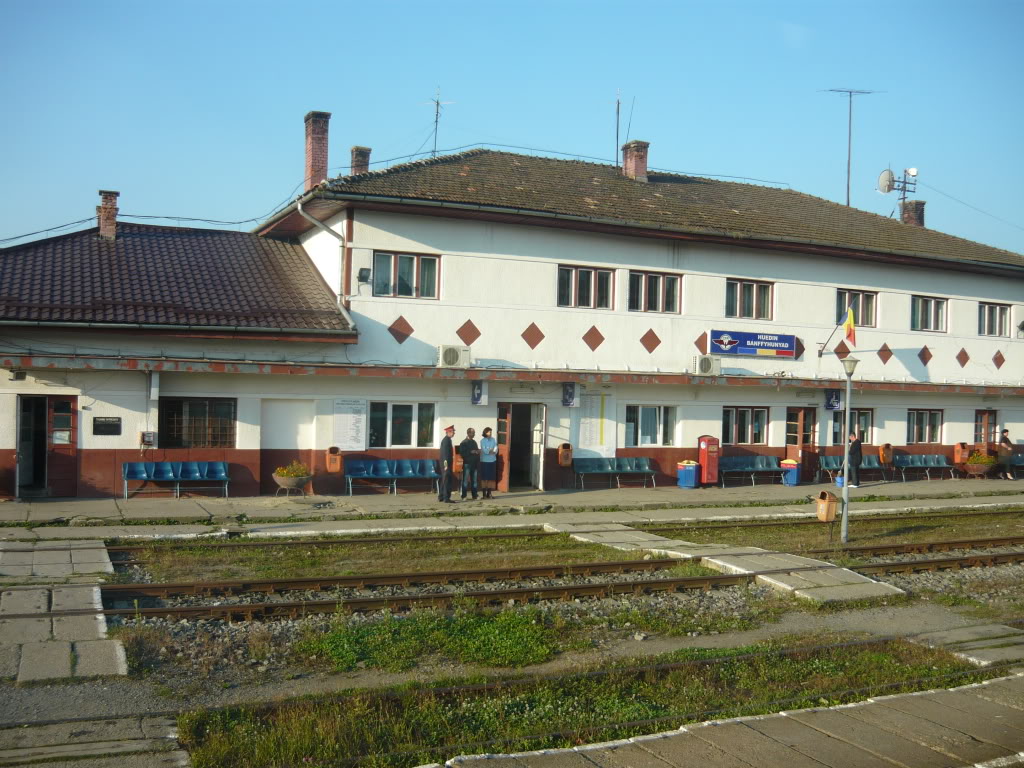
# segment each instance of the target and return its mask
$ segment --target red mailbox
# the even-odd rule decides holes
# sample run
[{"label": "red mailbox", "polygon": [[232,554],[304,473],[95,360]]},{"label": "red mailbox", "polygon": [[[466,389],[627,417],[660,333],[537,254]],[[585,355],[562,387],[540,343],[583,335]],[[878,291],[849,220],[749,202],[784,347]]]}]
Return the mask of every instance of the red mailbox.
[{"label": "red mailbox", "polygon": [[707,435],[699,437],[699,445],[698,459],[701,469],[701,484],[715,484],[718,480],[718,466],[720,451],[719,438]]}]

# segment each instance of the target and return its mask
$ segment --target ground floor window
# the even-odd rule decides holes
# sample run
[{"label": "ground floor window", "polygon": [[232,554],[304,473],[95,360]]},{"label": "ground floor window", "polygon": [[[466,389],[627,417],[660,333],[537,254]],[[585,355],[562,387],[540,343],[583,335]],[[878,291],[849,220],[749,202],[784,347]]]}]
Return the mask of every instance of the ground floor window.
[{"label": "ground floor window", "polygon": [[937,443],[941,442],[942,410],[908,410],[907,421],[907,444],[924,443]]},{"label": "ground floor window", "polygon": [[160,397],[158,407],[158,442],[160,448],[235,448],[236,420],[236,399],[190,398],[171,398]]},{"label": "ground floor window", "polygon": [[626,405],[626,426],[625,447],[632,447],[655,445],[670,446],[674,444],[674,437],[676,421],[676,406],[660,406]]},{"label": "ground floor window", "polygon": [[371,402],[369,417],[369,448],[421,447],[434,447],[435,403],[405,403]]},{"label": "ground floor window", "polygon": [[768,408],[746,407],[724,407],[722,415],[722,444],[767,444]]},{"label": "ground floor window", "polygon": [[980,443],[985,442],[994,443],[997,439],[996,435],[997,423],[996,418],[998,413],[994,410],[977,410],[975,414],[974,443]]},{"label": "ground floor window", "polygon": [[[856,431],[862,442],[872,444],[873,411],[853,409],[850,414],[851,431]],[[832,445],[843,445],[845,441],[844,430],[845,411],[832,411]]]}]

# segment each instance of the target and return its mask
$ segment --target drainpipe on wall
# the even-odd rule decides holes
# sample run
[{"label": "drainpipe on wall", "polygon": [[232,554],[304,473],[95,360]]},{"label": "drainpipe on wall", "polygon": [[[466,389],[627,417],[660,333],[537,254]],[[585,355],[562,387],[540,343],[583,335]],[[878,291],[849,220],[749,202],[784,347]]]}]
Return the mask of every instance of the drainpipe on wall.
[{"label": "drainpipe on wall", "polygon": [[328,233],[339,241],[339,249],[341,265],[341,284],[339,288],[337,303],[338,308],[353,332],[356,330],[356,326],[350,314],[344,304],[344,282],[347,271],[346,244],[344,236],[338,233],[304,211],[301,201],[297,201],[297,210],[301,216],[323,231]]}]

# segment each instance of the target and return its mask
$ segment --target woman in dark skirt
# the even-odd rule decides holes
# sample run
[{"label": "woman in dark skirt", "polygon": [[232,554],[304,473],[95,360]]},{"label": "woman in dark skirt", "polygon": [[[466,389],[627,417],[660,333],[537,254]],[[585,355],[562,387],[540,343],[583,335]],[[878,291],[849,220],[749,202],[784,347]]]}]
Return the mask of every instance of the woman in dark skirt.
[{"label": "woman in dark skirt", "polygon": [[483,429],[480,445],[479,483],[485,499],[493,498],[492,492],[496,487],[496,474],[497,442],[492,436],[492,430],[489,426]]}]

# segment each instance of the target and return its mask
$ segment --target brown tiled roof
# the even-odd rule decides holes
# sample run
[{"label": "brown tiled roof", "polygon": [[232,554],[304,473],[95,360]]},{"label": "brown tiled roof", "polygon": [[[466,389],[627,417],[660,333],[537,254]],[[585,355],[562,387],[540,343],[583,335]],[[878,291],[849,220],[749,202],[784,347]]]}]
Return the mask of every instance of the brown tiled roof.
[{"label": "brown tiled roof", "polygon": [[322,192],[463,203],[588,218],[718,237],[794,242],[861,250],[1008,265],[1024,266],[1024,256],[884,217],[791,190],[656,172],[650,173],[648,184],[630,180],[616,166],[479,149],[333,180],[319,187]]},{"label": "brown tiled roof", "polygon": [[116,240],[101,239],[96,228],[0,250],[0,320],[11,321],[213,326],[255,331],[274,329],[339,332],[350,330],[335,305],[335,299],[300,246],[238,232],[118,223]]}]

